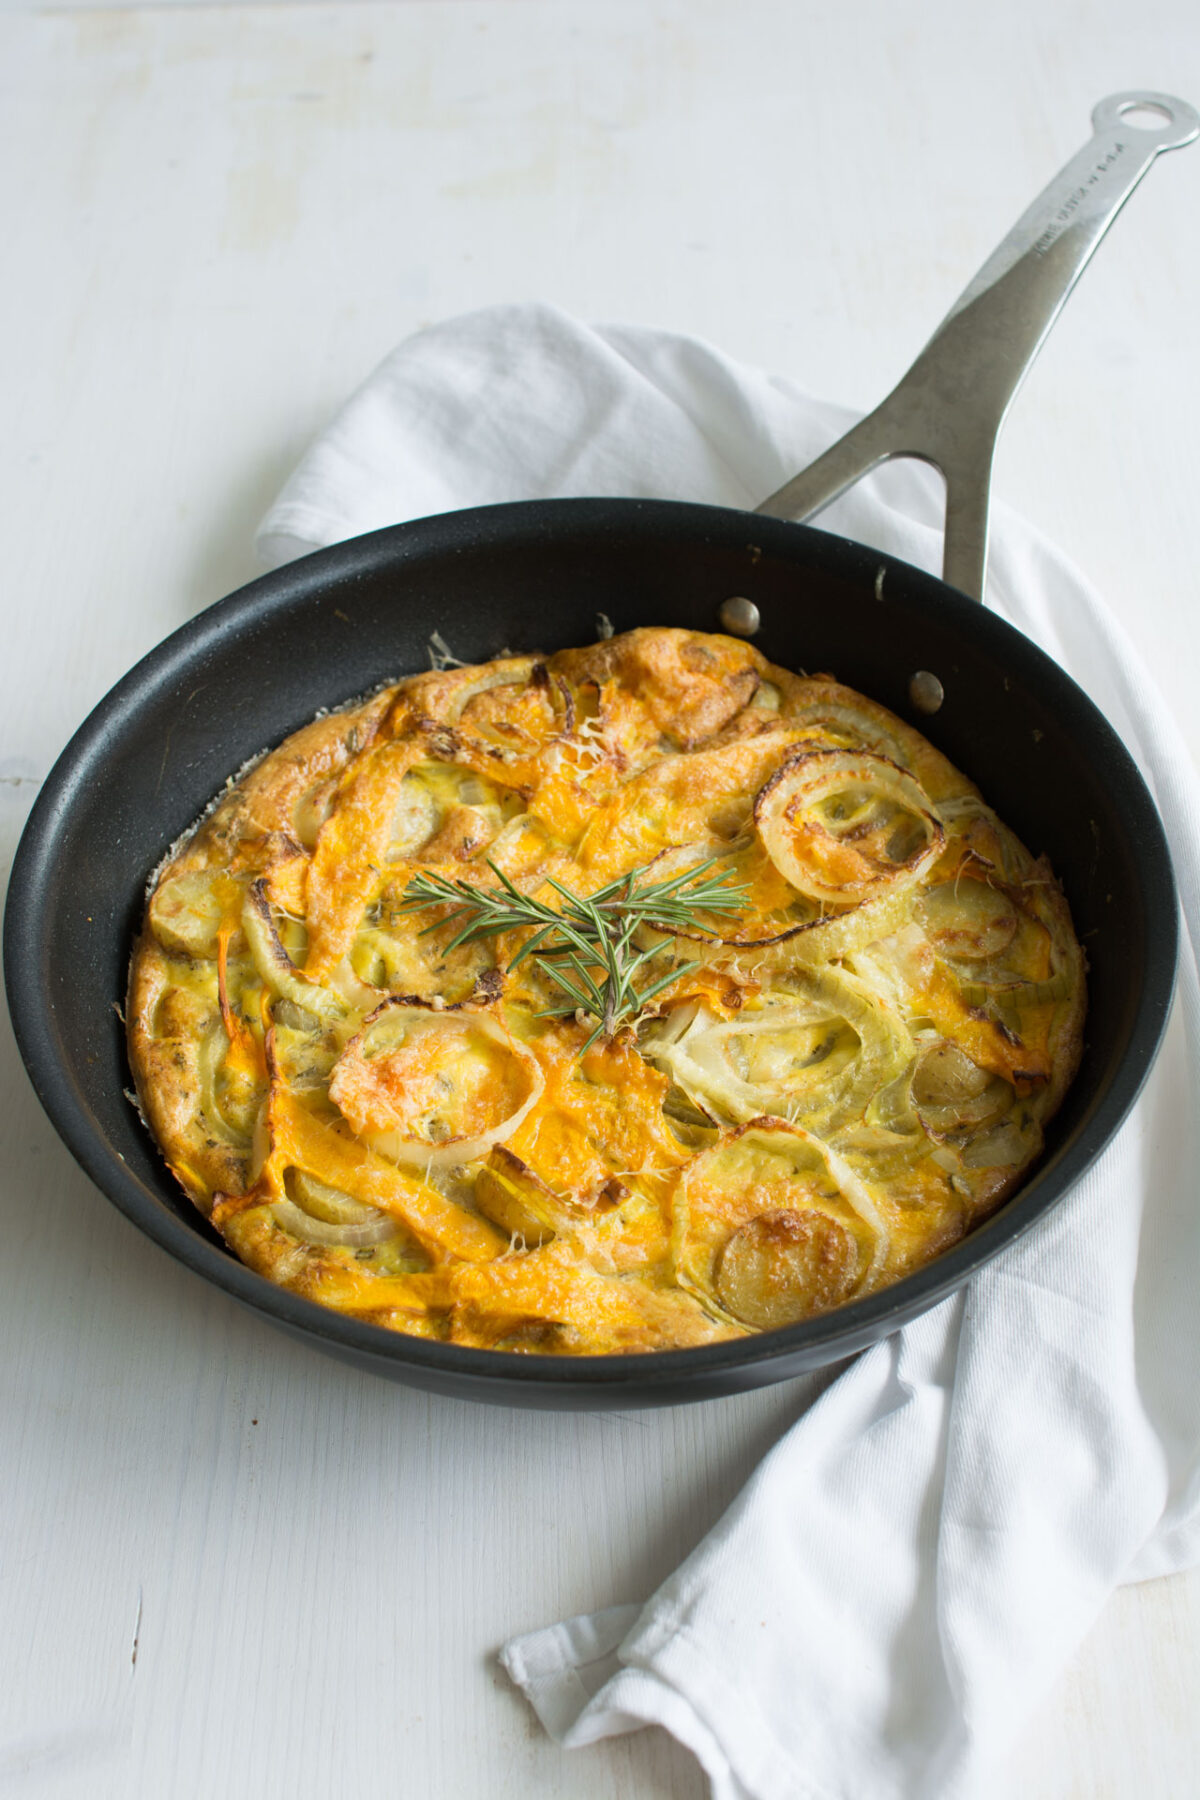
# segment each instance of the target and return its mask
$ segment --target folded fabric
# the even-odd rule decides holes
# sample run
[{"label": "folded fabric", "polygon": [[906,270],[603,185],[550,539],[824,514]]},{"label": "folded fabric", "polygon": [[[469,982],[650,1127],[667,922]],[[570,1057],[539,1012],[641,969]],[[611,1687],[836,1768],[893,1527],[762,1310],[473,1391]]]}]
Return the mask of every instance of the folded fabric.
[{"label": "folded fabric", "polygon": [[[1064,664],[1122,734],[1156,795],[1171,840],[1186,918],[1178,1006],[1166,1046],[1137,1108],[1104,1156],[1046,1221],[958,1293],[842,1371],[763,1462],[721,1522],[654,1596],[514,1638],[501,1658],[552,1734],[570,1746],[657,1722],[696,1752],[719,1800],[933,1800],[973,1792],[1044,1696],[1115,1585],[1179,1569],[1200,1557],[1200,1344],[1194,1312],[1200,1274],[1196,1087],[1200,1058],[1200,783],[1185,747],[1129,642],[1093,590],[1057,550],[1012,513],[997,505],[987,603]],[[260,553],[272,563],[365,530],[447,509],[522,498],[614,494],[673,497],[751,508],[841,434],[856,416],[683,336],[632,327],[587,327],[546,306],[504,306],[446,323],[403,343],[353,397],[295,471],[260,529]],[[891,464],[824,514],[821,524],[936,572],[940,564],[941,493],[936,476],[918,464]]]}]

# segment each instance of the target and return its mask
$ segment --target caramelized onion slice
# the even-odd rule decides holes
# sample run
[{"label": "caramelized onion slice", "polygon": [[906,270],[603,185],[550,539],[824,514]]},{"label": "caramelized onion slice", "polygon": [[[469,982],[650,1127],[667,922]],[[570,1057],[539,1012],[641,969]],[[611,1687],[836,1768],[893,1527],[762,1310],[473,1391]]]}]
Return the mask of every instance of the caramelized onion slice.
[{"label": "caramelized onion slice", "polygon": [[448,693],[441,709],[441,716],[455,725],[475,698],[493,689],[505,687],[519,693],[528,683],[542,659],[532,654],[497,659],[487,664],[464,666],[450,679]]},{"label": "caramelized onion slice", "polygon": [[491,665],[488,672],[462,687],[447,712],[461,753],[469,762],[478,755],[487,759],[487,765],[510,776],[528,770],[538,756],[570,735],[575,725],[575,704],[571,690],[561,676],[552,675],[542,659],[529,656]]},{"label": "caramelized onion slice", "polygon": [[801,749],[787,759],[764,786],[755,801],[755,820],[762,843],[780,873],[798,892],[827,905],[862,901],[888,883],[912,884],[934,863],[944,844],[944,829],[920,783],[888,759],[865,752]]},{"label": "caramelized onion slice", "polygon": [[514,1133],[543,1092],[544,1080],[536,1058],[489,1013],[471,1012],[448,1017],[396,1002],[381,1006],[347,1046],[333,1069],[328,1092],[358,1138],[395,1163],[426,1168],[474,1162]]},{"label": "caramelized onion slice", "polygon": [[883,709],[851,689],[835,684],[819,683],[815,692],[810,688],[804,698],[790,697],[784,710],[788,724],[801,729],[819,731],[841,740],[853,750],[865,749],[885,755],[902,768],[908,768],[916,734],[906,743],[898,720],[889,718]]},{"label": "caramelized onion slice", "polygon": [[[786,916],[757,914],[752,900],[747,902],[747,916],[740,919],[696,916],[687,928],[641,927],[638,944],[675,939],[686,940],[688,956],[720,969],[746,951],[770,953],[772,968],[814,964],[849,955],[861,946],[886,936],[907,920],[912,906],[908,883],[893,882],[871,892],[869,897],[827,914],[817,902],[794,898]],[[711,844],[695,844],[665,850],[649,865],[652,880],[660,881],[714,858]],[[761,864],[763,850],[751,839],[730,844],[725,860],[731,885],[747,887],[755,874],[744,853],[748,848]]]},{"label": "caramelized onion slice", "polygon": [[324,1020],[344,1017],[346,1007],[340,996],[303,978],[284,949],[274,923],[264,881],[260,879],[251,884],[242,909],[242,925],[257,971],[265,986],[278,997],[287,999]]}]

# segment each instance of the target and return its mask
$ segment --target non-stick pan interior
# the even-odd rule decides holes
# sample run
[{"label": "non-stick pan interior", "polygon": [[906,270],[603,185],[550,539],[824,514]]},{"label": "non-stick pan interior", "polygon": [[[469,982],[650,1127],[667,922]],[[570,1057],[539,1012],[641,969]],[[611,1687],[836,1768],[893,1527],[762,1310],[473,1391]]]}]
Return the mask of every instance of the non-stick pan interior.
[{"label": "non-stick pan interior", "polygon": [[[926,575],[824,532],[727,511],[662,502],[579,501],[517,505],[446,516],[354,540],[272,574],[198,616],[132,671],[81,728],[40,795],[14,869],[5,927],[6,976],[18,1037],[40,1096],[69,1146],[107,1194],[167,1249],[276,1321],[384,1374],[475,1397],[558,1405],[660,1403],[739,1389],[844,1355],[923,1309],[1039,1216],[1095,1156],[1135,1097],[1164,1027],[1175,965],[1176,915],[1169,861],[1159,821],[1130,759],[1101,716],[1067,677],[1018,633]],[[717,630],[719,604],[733,594],[753,598],[763,617],[756,644],[786,667],[832,672],[912,721],[967,774],[1034,852],[1047,851],[1064,886],[1091,965],[1089,1019],[1082,1071],[1051,1131],[1046,1160],[1022,1193],[964,1245],[894,1288],[831,1316],[747,1342],[649,1357],[524,1359],[428,1344],[341,1319],[271,1287],[234,1262],[177,1189],[124,1094],[131,1083],[117,1013],[148,874],[240,764],[329,706],[424,666],[436,631],[463,660],[593,641],[602,614],[617,631],[648,623]],[[946,703],[932,720],[914,713],[907,691],[914,670],[929,669],[944,683]]]}]

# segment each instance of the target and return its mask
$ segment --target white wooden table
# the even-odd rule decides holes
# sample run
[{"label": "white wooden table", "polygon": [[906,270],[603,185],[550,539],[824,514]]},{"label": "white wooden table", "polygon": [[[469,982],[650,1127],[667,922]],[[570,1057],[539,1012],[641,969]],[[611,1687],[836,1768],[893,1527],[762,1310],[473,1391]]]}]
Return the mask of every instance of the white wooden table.
[{"label": "white wooden table", "polygon": [[[866,406],[881,394],[1024,203],[1086,134],[1093,100],[1139,81],[1200,99],[1200,19],[1193,0],[973,7],[956,0],[830,6],[811,0],[397,0],[381,5],[0,10],[0,166],[6,395],[0,457],[4,634],[0,809],[6,850],[58,748],[112,681],[170,628],[253,574],[253,526],[308,438],[391,344],[421,324],[497,298],[545,297],[585,316],[670,324],[797,377],[819,393]],[[0,1300],[0,1793],[84,1800],[430,1795],[432,1800],[694,1800],[703,1785],[689,1758],[656,1732],[568,1757],[549,1744],[493,1665],[494,1648],[511,1631],[648,1592],[717,1516],[799,1405],[796,1387],[659,1414],[548,1418],[433,1400],[353,1373],[273,1333],[145,1244],[77,1171],[37,1107],[4,1028]],[[1200,409],[1200,148],[1161,163],[1105,246],[1030,381],[1003,442],[996,487],[1073,553],[1125,620],[1199,750],[1195,420]],[[1200,1793],[1200,1576],[1120,1593],[997,1786],[1031,1800],[1171,1800]]]}]

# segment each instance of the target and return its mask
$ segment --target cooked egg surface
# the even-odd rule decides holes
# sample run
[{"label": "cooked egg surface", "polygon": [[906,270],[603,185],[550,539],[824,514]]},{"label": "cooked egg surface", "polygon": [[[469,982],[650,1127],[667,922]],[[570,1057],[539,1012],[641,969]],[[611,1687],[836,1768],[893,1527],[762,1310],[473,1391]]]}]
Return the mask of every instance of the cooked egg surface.
[{"label": "cooked egg surface", "polygon": [[[649,628],[548,657],[524,656],[421,674],[297,732],[228,791],[156,877],[132,963],[128,1007],[130,1057],[143,1113],[177,1179],[238,1256],[265,1278],[336,1310],[408,1334],[523,1354],[602,1354],[684,1347],[788,1326],[891,1284],[954,1244],[1018,1186],[1078,1065],[1085,1005],[1084,962],[1060,888],[960,773],[906,723],[831,678],[792,676],[733,638]],[[472,913],[412,901],[413,879],[435,877],[494,894],[504,882],[553,913],[622,879],[652,883],[696,871],[725,882],[735,906],[636,924],[620,949],[647,1001],[606,1032],[601,1006],[564,1002],[564,952],[527,922],[455,943]],[[603,1000],[606,972],[597,959],[582,968]]]}]

